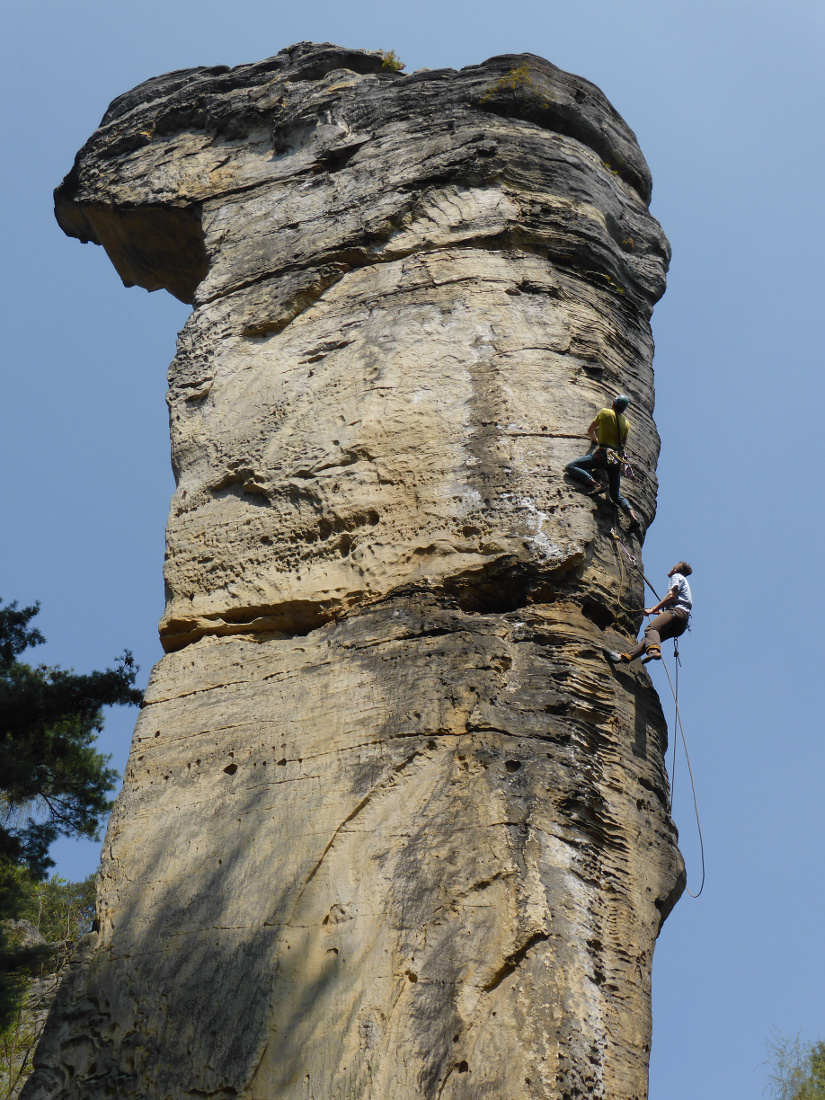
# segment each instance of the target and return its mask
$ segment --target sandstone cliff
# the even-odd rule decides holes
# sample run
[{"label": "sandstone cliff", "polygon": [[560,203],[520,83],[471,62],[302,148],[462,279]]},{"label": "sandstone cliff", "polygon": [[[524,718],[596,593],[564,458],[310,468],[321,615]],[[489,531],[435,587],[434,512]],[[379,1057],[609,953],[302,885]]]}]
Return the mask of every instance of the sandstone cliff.
[{"label": "sandstone cliff", "polygon": [[595,411],[621,390],[633,398],[631,453],[641,479],[628,492],[645,525],[654,517],[658,440],[653,423],[650,312],[663,289],[669,246],[648,209],[650,175],[631,131],[594,86],[531,55],[498,57],[470,69],[391,73],[376,54],[301,43],[258,65],[181,71],[149,81],[114,102],[56,194],[57,219],[67,234],[103,245],[126,285],[166,289],[194,306],[169,373],[170,426],[177,484],[167,529],[165,657],[154,669],[100,866],[100,927],[58,998],[25,1097],[233,1099],[644,1098],[650,1034],[650,964],[656,933],[684,884],[664,773],[665,722],[647,674],[613,673],[601,651],[636,629],[642,579],[609,538],[614,509],[583,496],[562,475]]}]

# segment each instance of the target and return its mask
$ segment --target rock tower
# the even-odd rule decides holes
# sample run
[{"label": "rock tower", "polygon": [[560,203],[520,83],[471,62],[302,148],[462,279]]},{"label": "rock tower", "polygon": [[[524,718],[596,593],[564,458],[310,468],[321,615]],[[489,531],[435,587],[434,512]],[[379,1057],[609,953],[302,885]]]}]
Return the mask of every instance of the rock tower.
[{"label": "rock tower", "polygon": [[630,453],[640,476],[627,492],[645,526],[654,518],[658,440],[653,421],[651,308],[663,291],[669,244],[648,209],[650,176],[633,134],[597,88],[533,55],[501,56],[462,70],[392,72],[377,54],[303,42],[260,64],[183,70],[148,81],[114,101],[55,196],[58,222],[68,235],[102,244],[125,284],[167,290],[193,306],[168,377],[175,490],[167,529],[166,608],[160,630],[166,654],[153,671],[101,857],[98,923],[56,999],[25,1100],[471,1100],[628,1100],[647,1096],[652,951],[659,928],[684,885],[663,762],[666,722],[646,672],[614,672],[602,654],[637,629],[642,575],[610,536],[618,518],[609,503],[584,497],[563,475],[594,413],[622,390],[632,397]]}]

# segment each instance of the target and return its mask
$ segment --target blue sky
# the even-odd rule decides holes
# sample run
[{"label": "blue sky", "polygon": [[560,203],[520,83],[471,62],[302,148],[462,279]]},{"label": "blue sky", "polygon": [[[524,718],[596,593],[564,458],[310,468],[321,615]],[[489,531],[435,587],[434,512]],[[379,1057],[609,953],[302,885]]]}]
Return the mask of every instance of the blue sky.
[{"label": "blue sky", "polygon": [[[300,39],[395,50],[412,69],[473,64],[495,54],[530,50],[598,84],[634,129],[654,175],[653,209],[674,246],[668,292],[654,313],[658,425],[663,438],[658,516],[645,546],[645,570],[658,588],[676,558],[694,564],[695,626],[682,642],[681,707],[696,779],[706,849],[707,886],[696,902],[685,895],[666,924],[655,955],[651,1100],[711,1100],[762,1095],[770,1035],[825,1036],[822,840],[825,833],[821,642],[814,582],[822,565],[823,520],[817,413],[823,406],[821,266],[825,115],[825,5],[804,0],[771,3],[695,0],[690,5],[658,0],[524,0],[516,6],[458,0],[351,4],[318,0],[309,5],[207,0],[30,0],[5,9],[2,134],[4,365],[0,428],[3,457],[0,596],[43,603],[39,624],[49,640],[39,659],[85,671],[109,664],[126,645],[137,654],[143,683],[160,652],[156,629],[162,606],[163,529],[172,485],[164,394],[166,369],[188,309],[167,295],[124,290],[102,250],[65,239],[51,217],[51,194],[113,97],[151,76],[182,67],[259,60]],[[674,811],[694,891],[700,870],[689,784],[682,756],[677,760]],[[56,847],[59,873],[76,879],[97,868],[97,847],[66,842]],[[135,712],[112,714],[103,744],[123,768]],[[667,714],[674,713],[664,673],[653,670]]]}]

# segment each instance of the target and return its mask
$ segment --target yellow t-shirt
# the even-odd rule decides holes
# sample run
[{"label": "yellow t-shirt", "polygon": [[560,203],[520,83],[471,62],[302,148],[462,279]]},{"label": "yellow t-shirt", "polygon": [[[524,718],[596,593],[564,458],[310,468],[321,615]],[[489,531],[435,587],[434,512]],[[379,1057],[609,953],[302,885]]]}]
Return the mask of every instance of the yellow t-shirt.
[{"label": "yellow t-shirt", "polygon": [[626,441],[629,430],[629,422],[624,415],[618,413],[618,422],[621,433],[621,439],[617,439],[617,415],[612,408],[602,408],[595,417],[597,437],[600,446],[621,450]]}]

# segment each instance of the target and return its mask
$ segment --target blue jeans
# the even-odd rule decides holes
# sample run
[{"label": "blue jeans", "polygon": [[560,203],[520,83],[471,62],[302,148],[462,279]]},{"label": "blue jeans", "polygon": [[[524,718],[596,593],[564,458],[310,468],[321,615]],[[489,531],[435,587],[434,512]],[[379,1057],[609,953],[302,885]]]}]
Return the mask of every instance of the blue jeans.
[{"label": "blue jeans", "polygon": [[595,471],[604,469],[607,475],[610,499],[627,514],[632,514],[631,504],[621,495],[621,465],[608,466],[601,458],[598,451],[574,460],[564,468],[572,477],[581,482],[588,483],[595,477]]}]

